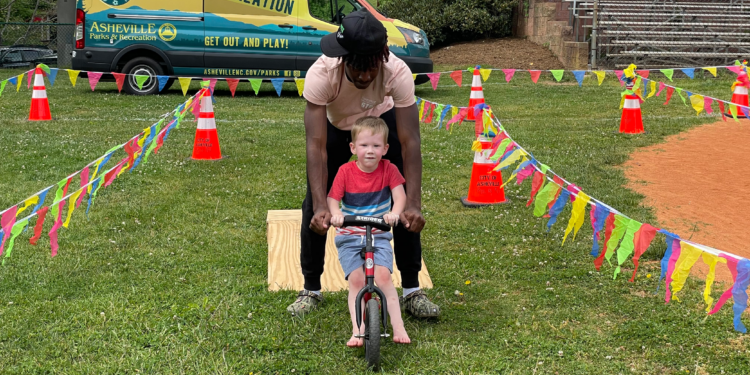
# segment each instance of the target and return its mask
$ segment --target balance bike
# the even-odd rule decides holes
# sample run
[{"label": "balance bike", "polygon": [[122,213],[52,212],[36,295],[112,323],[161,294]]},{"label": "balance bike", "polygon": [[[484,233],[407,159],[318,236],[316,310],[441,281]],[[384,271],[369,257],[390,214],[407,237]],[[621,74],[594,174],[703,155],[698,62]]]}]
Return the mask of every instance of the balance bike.
[{"label": "balance bike", "polygon": [[[387,301],[383,293],[374,283],[374,240],[372,234],[372,228],[376,228],[388,233],[392,228],[381,218],[366,216],[351,215],[345,216],[342,227],[353,226],[361,226],[366,228],[366,245],[361,252],[361,256],[365,260],[364,267],[366,283],[363,289],[358,292],[355,302],[363,301],[365,305],[365,311],[361,312],[361,303],[355,303],[355,309],[357,320],[357,327],[361,326],[364,319],[365,333],[354,336],[364,338],[365,355],[368,366],[377,371],[379,367],[380,357],[380,337],[390,337],[387,333],[388,322]],[[371,296],[374,292],[380,299],[380,304]],[[383,330],[380,330],[381,318]]]}]

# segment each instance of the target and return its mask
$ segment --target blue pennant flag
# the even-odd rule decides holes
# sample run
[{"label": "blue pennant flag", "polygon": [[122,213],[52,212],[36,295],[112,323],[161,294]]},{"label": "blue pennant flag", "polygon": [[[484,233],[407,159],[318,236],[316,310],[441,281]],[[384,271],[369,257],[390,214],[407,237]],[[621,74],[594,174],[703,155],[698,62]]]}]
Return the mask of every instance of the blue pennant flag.
[{"label": "blue pennant flag", "polygon": [[156,127],[158,123],[151,126],[149,134],[143,144],[142,150],[139,155],[134,162],[133,166],[130,169],[130,173],[139,165],[150,144],[154,138],[156,131]]},{"label": "blue pennant flag", "polygon": [[32,211],[32,214],[37,212],[43,205],[47,194],[51,188],[52,187],[48,188],[39,194],[39,201]]},{"label": "blue pennant flag", "polygon": [[14,77],[12,77],[8,79],[7,78],[7,82],[14,86],[16,86],[18,82],[18,77],[16,76]]},{"label": "blue pennant flag", "polygon": [[594,220],[594,224],[593,241],[592,250],[590,254],[595,257],[598,257],[599,253],[599,245],[598,238],[603,237],[601,233],[604,227],[606,220],[610,213],[610,209],[600,204],[597,204],[594,213],[595,218]]},{"label": "blue pennant flag", "polygon": [[91,187],[91,191],[88,198],[88,202],[86,210],[86,215],[88,218],[89,211],[91,206],[93,202],[93,199],[98,189],[100,184],[102,183],[104,175],[99,177],[92,183]]},{"label": "blue pennant flag", "polygon": [[585,73],[585,71],[583,71],[577,70],[579,71],[574,71],[572,72],[574,75],[580,87],[582,85]]},{"label": "blue pennant flag", "polygon": [[49,71],[48,78],[50,83],[50,87],[54,86],[55,81],[58,73],[58,69],[56,68],[50,68],[50,73]]},{"label": "blue pennant flag", "polygon": [[438,124],[437,129],[440,129],[442,126],[443,121],[445,117],[450,111],[452,107],[451,105],[446,105],[441,114],[440,117]]},{"label": "blue pennant flag", "polygon": [[567,203],[571,194],[568,190],[563,188],[560,195],[552,207],[549,212],[550,218],[547,224],[547,231],[549,232],[552,226],[556,222],[559,215],[562,211]]},{"label": "blue pennant flag", "polygon": [[684,68],[686,69],[681,69],[683,73],[684,73],[689,77],[692,79],[694,79],[694,74],[695,68]]},{"label": "blue pennant flag", "polygon": [[157,76],[157,78],[159,86],[159,92],[161,92],[164,88],[165,87],[168,80],[169,80],[169,76]]},{"label": "blue pennant flag", "polygon": [[657,283],[657,292],[658,294],[659,287],[667,272],[669,260],[673,252],[673,246],[674,240],[678,240],[681,238],[677,235],[669,232],[665,230],[658,231],[666,236],[666,251],[660,263],[661,268],[661,272],[659,280]]},{"label": "blue pennant flag", "polygon": [[284,81],[284,78],[272,78],[274,79],[270,79],[279,97],[281,96],[282,89],[282,85]]}]

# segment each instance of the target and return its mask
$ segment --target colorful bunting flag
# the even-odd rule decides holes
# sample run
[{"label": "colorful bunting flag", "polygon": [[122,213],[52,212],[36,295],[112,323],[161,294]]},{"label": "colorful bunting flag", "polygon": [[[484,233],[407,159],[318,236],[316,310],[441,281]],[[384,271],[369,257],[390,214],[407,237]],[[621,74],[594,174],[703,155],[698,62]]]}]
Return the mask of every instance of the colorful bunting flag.
[{"label": "colorful bunting flag", "polygon": [[[232,97],[235,97],[235,93],[240,79],[226,78],[226,81],[228,85]],[[303,87],[304,85],[304,80],[303,82]],[[300,94],[301,96],[301,91]]]},{"label": "colorful bunting flag", "polygon": [[48,211],[50,207],[46,206],[39,210],[37,214],[37,221],[34,229],[34,233],[32,238],[30,238],[29,244],[36,245],[38,241],[41,236],[44,222]]},{"label": "colorful bunting flag", "polygon": [[702,251],[691,244],[687,243],[683,241],[680,245],[681,249],[681,253],[675,265],[674,272],[672,276],[671,288],[672,292],[672,299],[681,302],[677,296],[677,293],[682,290],[692,267],[701,255]]},{"label": "colorful bunting flag", "polygon": [[670,82],[673,82],[672,76],[673,78],[674,70],[672,69],[661,69],[660,72],[661,72],[668,78]]},{"label": "colorful bunting flag", "polygon": [[35,196],[29,198],[24,201],[22,207],[18,209],[16,213],[16,217],[20,216],[22,212],[23,212],[30,206],[38,204],[39,200],[39,196],[35,194]]},{"label": "colorful bunting flag", "polygon": [[9,80],[5,80],[5,81],[0,82],[0,96],[2,96],[2,92],[3,92],[6,85],[8,81]]},{"label": "colorful bunting flag", "polygon": [[533,83],[537,84],[539,77],[540,79],[541,71],[539,70],[529,70],[530,75]]},{"label": "colorful bunting flag", "polygon": [[623,237],[620,245],[617,251],[617,263],[616,267],[614,271],[613,279],[616,279],[617,275],[621,272],[621,266],[624,262],[634,251],[634,247],[635,235],[640,229],[642,225],[641,223],[634,220],[630,220],[628,224]]},{"label": "colorful bunting flag", "polygon": [[486,82],[490,76],[490,75],[492,72],[492,70],[490,69],[480,69],[480,75],[481,75],[484,82]]},{"label": "colorful bunting flag", "polygon": [[96,86],[100,80],[102,76],[102,73],[98,72],[88,72],[88,80],[92,91],[94,91]]},{"label": "colorful bunting flag", "polygon": [[513,77],[515,73],[516,70],[514,69],[502,69],[502,70],[505,75],[506,82],[509,83]]},{"label": "colorful bunting flag", "polygon": [[50,68],[48,73],[47,74],[49,80],[50,86],[51,87],[53,87],[56,80],[57,75],[59,70],[58,68]]},{"label": "colorful bunting flag", "polygon": [[717,76],[717,68],[715,67],[705,67],[701,69],[708,71],[709,72],[715,77]]},{"label": "colorful bunting flag", "polygon": [[729,256],[725,254],[720,254],[719,256],[728,267],[732,276],[732,280],[733,282],[722,294],[713,308],[708,314],[712,315],[719,311],[723,306],[728,299],[732,297],[733,285],[737,278],[737,269],[738,261],[736,258]]},{"label": "colorful bunting flag", "polygon": [[417,76],[417,74],[412,74],[413,80],[416,80]]},{"label": "colorful bunting flag", "polygon": [[553,76],[556,80],[558,83],[562,79],[564,72],[564,70],[550,70]]},{"label": "colorful bunting flag", "polygon": [[59,246],[58,243],[58,236],[57,231],[62,225],[61,211],[64,203],[64,200],[54,204],[53,210],[59,213],[56,220],[53,225],[48,235],[50,239],[51,252],[51,256],[54,257],[57,255]]},{"label": "colorful bunting flag", "polygon": [[17,206],[13,206],[5,211],[0,218],[0,228],[3,232],[3,236],[0,240],[0,256],[3,256],[3,251],[4,245],[6,241],[11,235],[11,230],[16,221],[17,211],[18,210]]},{"label": "colorful bunting flag", "polygon": [[743,333],[747,333],[747,331],[741,320],[742,313],[747,309],[748,303],[748,298],[747,289],[750,282],[750,260],[746,259],[742,259],[738,261],[737,270],[737,277],[732,290],[732,293],[734,301],[733,309],[734,315],[734,324],[735,330]]},{"label": "colorful bunting flag", "polygon": [[710,115],[712,114],[713,110],[712,106],[713,100],[711,97],[706,96],[705,98],[704,96],[704,110]]},{"label": "colorful bunting flag", "polygon": [[578,70],[572,72],[579,85],[579,87],[582,86],[583,80],[585,75],[585,71],[582,71]]},{"label": "colorful bunting flag", "polygon": [[141,91],[145,83],[150,77],[149,75],[135,75],[136,84]]},{"label": "colorful bunting flag", "polygon": [[302,96],[304,91],[305,79],[303,78],[295,78],[295,83],[298,90],[299,97],[300,96]]},{"label": "colorful bunting flag", "polygon": [[119,92],[121,93],[126,78],[126,74],[120,73],[114,73],[113,71],[112,75],[114,76],[117,86]]},{"label": "colorful bunting flag", "polygon": [[667,86],[667,92],[666,99],[664,105],[667,105],[669,102],[671,98],[674,91],[673,87]]},{"label": "colorful bunting flag", "polygon": [[711,290],[715,279],[715,275],[716,267],[717,263],[721,262],[726,264],[726,258],[721,258],[713,254],[707,252],[702,253],[702,259],[705,264],[709,266],[709,271],[706,277],[706,284],[703,295],[706,306],[705,312],[710,313],[714,300],[711,296]]},{"label": "colorful bunting flag", "polygon": [[650,87],[649,92],[647,96],[647,98],[650,98],[656,94],[656,82],[652,80],[650,82]]},{"label": "colorful bunting flag", "polygon": [[69,202],[67,216],[65,222],[63,223],[63,227],[68,228],[72,214],[76,207],[76,202],[81,195],[85,189],[79,189],[79,190],[73,193],[69,199]]},{"label": "colorful bunting flag", "polygon": [[593,224],[593,240],[592,251],[589,253],[596,258],[599,254],[599,242],[600,234],[604,227],[606,219],[610,216],[610,212],[609,208],[603,205],[596,204],[592,206],[591,215]]},{"label": "colorful bunting flag", "polygon": [[640,76],[646,79],[649,77],[650,71],[648,70],[636,70],[635,73]]},{"label": "colorful bunting flag", "polygon": [[693,68],[684,68],[680,70],[689,77],[689,78],[694,79],[694,73],[695,69]]},{"label": "colorful bunting flag", "polygon": [[[573,239],[575,239],[579,230],[585,221],[585,210],[590,200],[590,196],[579,190],[576,198],[573,202],[571,213],[571,217],[566,228],[562,243],[563,246],[569,234],[570,234],[571,230],[574,232]],[[572,194],[570,198],[573,198]]]},{"label": "colorful bunting flag", "polygon": [[284,78],[273,78],[271,79],[270,79],[272,84],[276,91],[279,97],[281,96],[282,88],[284,80]]},{"label": "colorful bunting flag", "polygon": [[[80,186],[84,187],[88,184],[89,180],[89,169],[88,167],[84,167],[81,172],[80,175]],[[81,194],[76,202],[75,208],[79,207],[82,201],[85,194],[86,193],[82,194]]]},{"label": "colorful bunting flag", "polygon": [[433,90],[435,91],[438,85],[440,74],[439,72],[435,73],[428,73],[426,74],[428,77],[431,83]]},{"label": "colorful bunting flag", "polygon": [[691,103],[693,108],[696,112],[696,115],[699,115],[703,110],[705,105],[705,101],[703,96],[693,94],[690,98]]},{"label": "colorful bunting flag", "polygon": [[30,219],[26,218],[18,222],[12,227],[10,235],[10,239],[8,243],[8,246],[6,254],[2,261],[2,265],[6,264],[5,263],[6,259],[10,258],[14,245],[16,237],[25,229],[28,224],[29,220]]},{"label": "colorful bunting flag", "polygon": [[630,282],[634,282],[635,277],[639,266],[639,261],[641,256],[646,252],[654,238],[659,229],[652,226],[650,224],[644,223],[636,234],[634,238],[634,252],[633,257],[634,269]]},{"label": "colorful bunting flag", "polygon": [[605,77],[606,72],[604,71],[593,71],[593,72],[597,77],[598,81],[598,85],[601,85]]},{"label": "colorful bunting flag", "polygon": [[533,214],[537,217],[541,217],[545,214],[550,203],[554,201],[562,189],[560,186],[554,183],[547,183],[540,191],[536,196],[534,210]]},{"label": "colorful bunting flag", "polygon": [[31,87],[32,76],[36,74],[35,73],[34,69],[33,69],[26,72],[27,80],[27,89],[30,89]]},{"label": "colorful bunting flag", "polygon": [[159,92],[164,91],[163,90],[168,82],[169,78],[169,76],[157,76],[158,88],[158,90]]},{"label": "colorful bunting flag", "polygon": [[543,173],[537,170],[534,174],[532,181],[532,187],[531,191],[530,198],[527,202],[526,207],[529,207],[533,202],[536,196],[540,190],[543,186],[547,176]]},{"label": "colorful bunting flag", "polygon": [[80,72],[79,70],[68,70],[68,75],[72,85],[74,88],[76,85],[77,79]]},{"label": "colorful bunting flag", "polygon": [[188,90],[191,82],[192,78],[188,77],[181,77],[179,78],[178,78],[183,94],[183,96],[186,96]]},{"label": "colorful bunting flag", "polygon": [[557,199],[553,205],[549,212],[550,217],[547,223],[547,232],[551,231],[551,228],[556,222],[559,215],[562,211],[569,200],[570,196],[570,191],[566,190],[567,189],[562,189]]},{"label": "colorful bunting flag", "polygon": [[18,77],[16,86],[17,92],[19,92],[23,78],[25,73],[21,73]]},{"label": "colorful bunting flag", "polygon": [[614,223],[614,227],[609,238],[606,243],[604,257],[611,266],[611,258],[614,254],[617,248],[620,241],[626,232],[626,230],[630,223],[631,219],[625,217],[621,215],[615,215]]},{"label": "colorful bunting flag", "polygon": [[450,75],[450,76],[456,83],[459,87],[462,87],[462,71],[460,70],[456,70],[458,71],[453,71]]}]

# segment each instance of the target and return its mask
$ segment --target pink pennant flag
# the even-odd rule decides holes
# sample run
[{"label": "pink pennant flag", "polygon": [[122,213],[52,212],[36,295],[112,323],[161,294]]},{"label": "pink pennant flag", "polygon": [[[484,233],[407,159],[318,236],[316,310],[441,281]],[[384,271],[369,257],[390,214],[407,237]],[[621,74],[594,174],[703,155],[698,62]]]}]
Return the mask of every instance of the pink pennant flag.
[{"label": "pink pennant flag", "polygon": [[195,117],[194,121],[197,121],[199,117],[200,113],[201,103],[202,99],[200,99],[200,96],[193,101],[192,110],[191,108],[192,113]]},{"label": "pink pennant flag", "polygon": [[624,72],[621,70],[615,70],[615,73],[618,78],[618,80],[622,81],[622,79]]},{"label": "pink pennant flag", "polygon": [[16,221],[16,217],[18,208],[17,206],[13,206],[4,213],[0,219],[0,226],[3,231],[3,236],[0,240],[0,256],[2,256],[5,242],[11,235],[11,230]]},{"label": "pink pennant flag", "polygon": [[[90,168],[86,167],[81,171],[80,176],[80,181],[81,187],[85,186],[88,182],[89,178],[89,169]],[[83,199],[85,194],[82,193],[78,198],[75,205],[76,209],[79,208],[80,205]]]},{"label": "pink pennant flag", "polygon": [[580,192],[580,188],[573,184],[569,184],[567,187],[567,190],[572,194],[570,195],[571,203],[574,202],[575,202],[578,192]]},{"label": "pink pennant flag", "polygon": [[111,72],[112,76],[113,75],[117,84],[118,90],[118,92],[121,92],[125,81],[126,75],[127,74]]},{"label": "pink pennant flag", "polygon": [[658,91],[656,95],[657,97],[661,94],[663,90],[666,86],[663,82],[659,82],[659,87]]},{"label": "pink pennant flag", "polygon": [[60,201],[58,205],[57,209],[59,213],[57,218],[53,226],[48,234],[50,238],[51,252],[51,257],[55,257],[57,255],[59,246],[58,243],[58,236],[57,232],[60,227],[62,227],[62,211],[65,201]]},{"label": "pink pennant flag", "polygon": [[451,73],[450,76],[456,83],[460,88],[462,85],[462,71],[458,70]]},{"label": "pink pennant flag", "polygon": [[705,96],[704,99],[704,110],[705,110],[707,114],[712,114],[713,110],[712,107],[713,99],[707,96]]},{"label": "pink pennant flag", "polygon": [[650,71],[648,70],[636,70],[636,74],[642,77],[647,79],[649,75]]},{"label": "pink pennant flag", "polygon": [[735,73],[735,74],[739,74],[741,71],[741,67],[739,66],[727,66],[727,69]]},{"label": "pink pennant flag", "polygon": [[235,95],[236,89],[238,85],[239,81],[239,79],[226,78],[226,81],[229,87],[232,97],[236,96]]},{"label": "pink pennant flag", "polygon": [[449,120],[446,124],[446,130],[448,130],[450,125],[456,122],[459,122],[459,124],[465,119],[468,114],[468,107],[464,107],[460,108],[459,113]]},{"label": "pink pennant flag", "polygon": [[35,70],[34,69],[27,71],[27,88],[31,88],[32,75],[33,76],[35,72]]},{"label": "pink pennant flag", "polygon": [[514,69],[502,69],[502,70],[505,75],[506,82],[510,82],[514,75],[516,70]]},{"label": "pink pennant flag", "polygon": [[430,73],[426,74],[428,77],[432,85],[433,90],[436,90],[440,76],[441,73],[437,72],[438,73]]},{"label": "pink pennant flag", "polygon": [[218,80],[216,79],[209,79],[210,85],[209,83],[209,88],[211,92],[212,96],[214,91]]},{"label": "pink pennant flag", "polygon": [[95,88],[102,76],[102,72],[88,72],[88,78],[90,86],[93,92]]},{"label": "pink pennant flag", "polygon": [[533,82],[534,83],[536,84],[541,74],[541,71],[539,70],[529,70],[530,75]]},{"label": "pink pennant flag", "polygon": [[669,303],[671,299],[672,294],[670,290],[670,286],[672,281],[672,276],[674,272],[677,260],[678,260],[681,254],[681,241],[678,239],[673,239],[672,252],[671,256],[668,261],[668,265],[665,280],[665,303]]}]

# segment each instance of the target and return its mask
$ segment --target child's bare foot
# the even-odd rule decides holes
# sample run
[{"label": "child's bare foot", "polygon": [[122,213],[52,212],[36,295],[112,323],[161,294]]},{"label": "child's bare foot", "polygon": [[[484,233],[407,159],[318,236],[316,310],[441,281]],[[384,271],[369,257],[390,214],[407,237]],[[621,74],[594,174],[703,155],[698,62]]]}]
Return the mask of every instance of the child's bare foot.
[{"label": "child's bare foot", "polygon": [[353,335],[347,343],[347,346],[350,347],[361,347],[365,344],[364,343],[362,338],[355,337],[354,333]]},{"label": "child's bare foot", "polygon": [[395,327],[394,325],[393,330],[393,341],[394,343],[405,344],[409,344],[412,342],[411,341],[404,327]]}]

